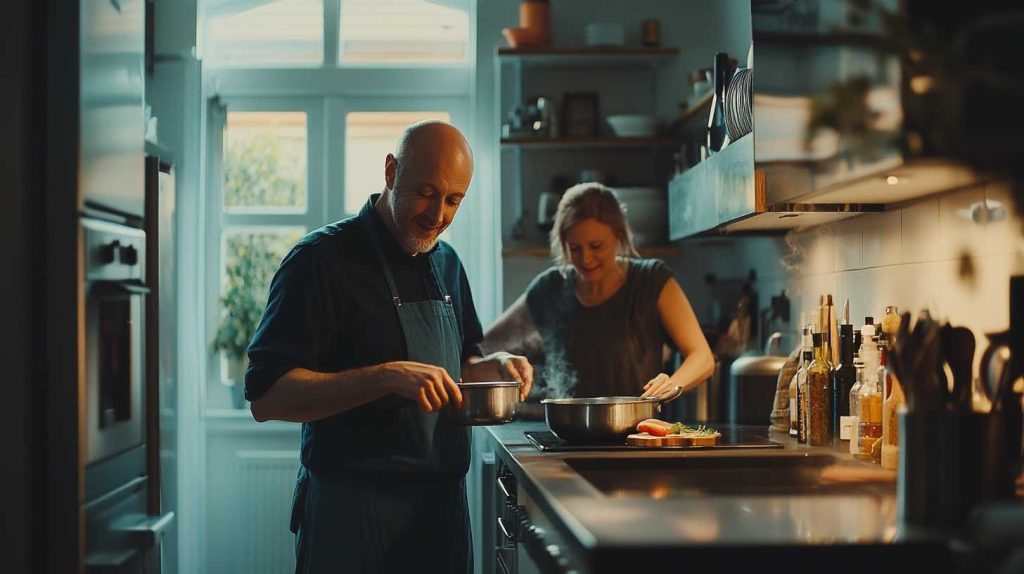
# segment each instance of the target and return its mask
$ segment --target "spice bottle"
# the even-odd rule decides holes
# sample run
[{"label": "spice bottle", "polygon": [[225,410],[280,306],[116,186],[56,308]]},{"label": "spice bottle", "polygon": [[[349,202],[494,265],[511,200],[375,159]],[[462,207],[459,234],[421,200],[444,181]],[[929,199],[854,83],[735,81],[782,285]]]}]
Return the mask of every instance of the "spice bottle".
[{"label": "spice bottle", "polygon": [[899,315],[897,306],[885,306],[885,312],[881,321],[882,328],[882,332],[886,334],[890,342],[894,340],[896,333],[898,332],[901,319]]},{"label": "spice bottle", "polygon": [[798,376],[802,363],[797,371],[791,378],[788,392],[789,394],[789,435],[796,438],[799,434],[799,418],[798,395]]},{"label": "spice bottle", "polygon": [[850,391],[856,381],[856,370],[853,364],[853,325],[844,324],[839,327],[840,350],[839,357],[839,363],[835,365],[832,374],[833,397],[832,402],[832,424],[835,442],[850,440],[852,432],[850,416]]},{"label": "spice bottle", "polygon": [[812,350],[806,347],[803,351],[801,364],[795,376],[796,381],[797,403],[797,438],[799,443],[806,443],[807,439],[808,387],[808,369],[813,359]]},{"label": "spice bottle", "polygon": [[814,333],[813,337],[814,349],[814,358],[808,370],[807,380],[808,394],[808,429],[807,436],[808,444],[812,446],[829,446],[832,442],[832,413],[831,402],[832,398],[831,367],[826,357],[824,333]]},{"label": "spice bottle", "polygon": [[883,404],[881,463],[882,468],[889,469],[897,469],[899,458],[899,426],[898,413],[905,403],[905,398],[900,384],[888,363],[887,356],[887,351],[883,351],[881,365],[879,371],[885,385],[889,390]]},{"label": "spice bottle", "polygon": [[858,458],[871,459],[872,448],[875,442],[881,440],[882,434],[882,389],[876,377],[871,374],[877,372],[870,368],[866,361],[864,370],[863,380],[858,399],[859,407],[858,436]]},{"label": "spice bottle", "polygon": [[849,394],[850,416],[850,424],[851,428],[850,435],[849,451],[852,456],[858,454],[859,442],[858,443],[860,409],[859,402],[859,395],[863,384],[864,368],[863,362],[858,355],[854,357],[855,378],[856,381]]}]

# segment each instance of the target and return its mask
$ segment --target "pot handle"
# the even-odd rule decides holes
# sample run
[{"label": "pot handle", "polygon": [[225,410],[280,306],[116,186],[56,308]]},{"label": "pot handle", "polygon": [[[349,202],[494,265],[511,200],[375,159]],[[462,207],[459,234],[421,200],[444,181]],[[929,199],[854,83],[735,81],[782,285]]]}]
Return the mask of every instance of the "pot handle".
[{"label": "pot handle", "polygon": [[667,402],[677,398],[683,394],[683,389],[680,385],[673,388],[658,395],[643,398],[646,400],[661,403]]}]

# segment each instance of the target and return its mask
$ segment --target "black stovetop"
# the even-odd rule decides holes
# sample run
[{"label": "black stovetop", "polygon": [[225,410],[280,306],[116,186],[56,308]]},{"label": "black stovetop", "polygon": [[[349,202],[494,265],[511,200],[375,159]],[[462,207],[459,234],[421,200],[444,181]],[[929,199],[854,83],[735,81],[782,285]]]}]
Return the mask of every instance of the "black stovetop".
[{"label": "black stovetop", "polygon": [[549,431],[524,431],[525,437],[538,449],[545,452],[609,451],[664,450],[699,450],[722,449],[752,449],[783,448],[780,443],[770,440],[766,435],[766,431],[762,428],[749,429],[740,427],[725,427],[716,429],[722,434],[716,446],[695,446],[655,447],[633,446],[622,443],[571,443],[559,438]]}]

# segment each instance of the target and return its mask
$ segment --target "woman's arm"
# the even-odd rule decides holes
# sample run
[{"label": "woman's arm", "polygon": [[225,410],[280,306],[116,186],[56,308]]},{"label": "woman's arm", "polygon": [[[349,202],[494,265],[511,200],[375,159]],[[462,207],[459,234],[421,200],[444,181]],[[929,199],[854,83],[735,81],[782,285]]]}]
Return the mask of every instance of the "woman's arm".
[{"label": "woman's arm", "polygon": [[526,302],[526,295],[522,294],[486,331],[481,346],[485,354],[503,351],[518,355],[522,355],[532,360],[539,356],[543,347],[541,337],[536,327]]},{"label": "woman's arm", "polygon": [[669,278],[659,294],[657,305],[662,324],[670,338],[685,358],[679,368],[670,376],[663,374],[645,384],[643,396],[651,396],[659,394],[673,387],[680,386],[686,391],[691,390],[706,380],[714,370],[715,360],[694,312],[679,283],[673,278]]}]

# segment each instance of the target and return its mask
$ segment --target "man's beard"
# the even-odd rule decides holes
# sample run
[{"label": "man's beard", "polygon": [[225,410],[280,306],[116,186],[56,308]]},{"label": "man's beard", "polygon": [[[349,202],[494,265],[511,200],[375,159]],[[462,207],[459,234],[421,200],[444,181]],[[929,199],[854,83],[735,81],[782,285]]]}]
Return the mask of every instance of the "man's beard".
[{"label": "man's beard", "polygon": [[407,213],[402,203],[397,200],[397,193],[392,193],[390,200],[392,214],[400,245],[405,252],[418,254],[430,252],[437,243],[440,231],[428,238],[418,237],[411,231],[419,225],[413,221],[413,217]]}]

